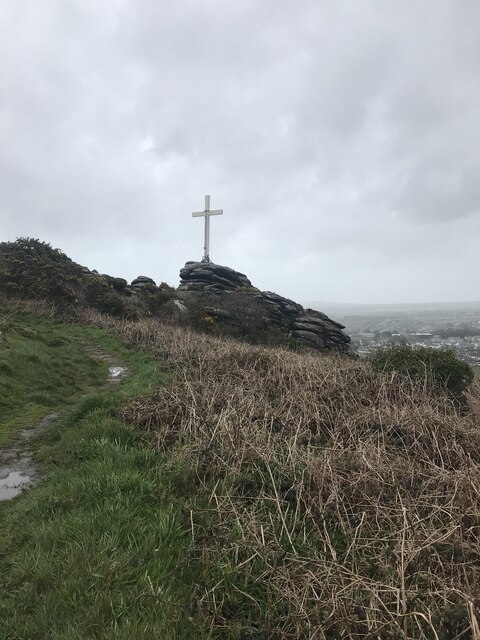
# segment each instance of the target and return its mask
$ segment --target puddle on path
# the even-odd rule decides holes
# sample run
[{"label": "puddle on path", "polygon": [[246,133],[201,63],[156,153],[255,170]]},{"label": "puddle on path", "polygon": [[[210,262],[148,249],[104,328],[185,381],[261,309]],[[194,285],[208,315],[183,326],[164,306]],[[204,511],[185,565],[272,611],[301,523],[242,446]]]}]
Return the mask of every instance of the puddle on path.
[{"label": "puddle on path", "polygon": [[121,382],[129,376],[130,372],[128,368],[124,366],[122,362],[116,357],[110,354],[103,352],[100,348],[93,344],[83,340],[79,341],[87,352],[94,358],[103,362],[108,365],[108,378],[105,384],[99,388],[100,391],[104,391]]},{"label": "puddle on path", "polygon": [[9,473],[5,478],[0,478],[0,501],[5,500],[10,500],[21,492],[24,486],[30,484],[32,478],[28,475],[25,475],[17,471]]},{"label": "puddle on path", "polygon": [[55,420],[61,414],[58,412],[54,412],[44,417],[34,426],[30,428],[24,429],[19,433],[19,439],[7,449],[0,449],[0,501],[10,500],[16,496],[27,486],[37,481],[38,476],[36,469],[29,452],[27,442],[35,436],[39,434]]},{"label": "puddle on path", "polygon": [[[0,450],[0,501],[11,500],[21,492],[25,487],[35,483],[38,479],[36,468],[29,453],[27,442],[41,432],[55,420],[61,413],[55,412],[46,416],[33,427],[22,430],[19,435],[19,440],[8,449]],[[108,378],[105,384],[99,387],[99,391],[104,391],[121,382],[129,376],[129,370],[118,361],[115,357],[103,352],[94,345],[82,341],[82,346],[95,358],[108,363]]]},{"label": "puddle on path", "polygon": [[109,377],[113,378],[124,377],[127,373],[127,369],[126,367],[118,366],[110,366],[109,369]]}]

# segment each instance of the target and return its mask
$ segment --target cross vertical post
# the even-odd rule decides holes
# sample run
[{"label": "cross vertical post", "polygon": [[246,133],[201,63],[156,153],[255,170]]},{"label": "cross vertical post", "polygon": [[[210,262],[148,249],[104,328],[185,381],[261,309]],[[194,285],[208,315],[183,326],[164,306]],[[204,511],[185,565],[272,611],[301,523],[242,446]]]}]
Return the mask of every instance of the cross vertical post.
[{"label": "cross vertical post", "polygon": [[222,215],[224,210],[210,210],[210,195],[205,195],[205,210],[201,212],[196,212],[192,213],[192,217],[204,217],[205,221],[204,225],[204,254],[201,262],[211,262],[209,254],[210,230],[210,215]]},{"label": "cross vertical post", "polygon": [[210,209],[210,195],[205,195],[205,215],[204,238],[204,257],[205,261],[209,261],[209,250],[210,228],[210,217],[209,213]]}]

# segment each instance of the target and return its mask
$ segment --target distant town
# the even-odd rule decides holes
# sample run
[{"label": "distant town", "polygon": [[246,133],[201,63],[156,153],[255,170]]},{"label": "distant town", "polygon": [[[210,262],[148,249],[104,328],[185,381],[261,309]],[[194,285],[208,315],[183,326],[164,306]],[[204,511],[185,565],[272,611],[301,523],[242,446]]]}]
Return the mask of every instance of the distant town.
[{"label": "distant town", "polygon": [[449,303],[426,305],[393,305],[357,306],[337,305],[330,308],[324,302],[322,306],[337,320],[345,324],[347,333],[352,337],[352,350],[362,357],[366,357],[375,350],[394,344],[408,344],[414,346],[427,346],[440,349],[453,349],[463,360],[480,370],[480,303],[471,303]]}]

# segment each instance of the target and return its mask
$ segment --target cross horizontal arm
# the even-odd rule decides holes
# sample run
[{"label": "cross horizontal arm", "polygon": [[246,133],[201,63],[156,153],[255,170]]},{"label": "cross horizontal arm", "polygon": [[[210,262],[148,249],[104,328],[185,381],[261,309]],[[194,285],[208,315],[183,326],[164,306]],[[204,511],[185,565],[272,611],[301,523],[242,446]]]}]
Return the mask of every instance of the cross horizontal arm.
[{"label": "cross horizontal arm", "polygon": [[207,210],[209,211],[195,212],[192,213],[192,217],[200,217],[208,215],[208,216],[213,215],[223,215],[223,210]]}]

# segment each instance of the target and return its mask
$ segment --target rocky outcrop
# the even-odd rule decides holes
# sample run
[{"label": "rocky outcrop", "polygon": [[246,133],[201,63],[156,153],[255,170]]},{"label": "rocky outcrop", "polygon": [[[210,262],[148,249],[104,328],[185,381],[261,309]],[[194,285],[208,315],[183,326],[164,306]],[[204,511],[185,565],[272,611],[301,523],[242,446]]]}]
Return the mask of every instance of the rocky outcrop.
[{"label": "rocky outcrop", "polygon": [[303,307],[301,305],[270,291],[261,292],[260,296],[264,303],[267,305],[268,313],[266,320],[268,324],[275,324],[289,331],[292,324],[298,316],[302,315],[304,311]]},{"label": "rocky outcrop", "polygon": [[151,278],[144,276],[140,275],[132,281],[130,286],[134,288],[143,288],[147,286],[152,286],[156,287],[156,285],[155,281]]},{"label": "rocky outcrop", "polygon": [[324,313],[310,309],[307,309],[302,316],[296,318],[292,324],[289,333],[289,337],[295,338],[303,341],[315,347],[325,348],[345,351],[349,349],[350,337],[343,333],[345,326],[331,319]]},{"label": "rocky outcrop", "polygon": [[181,283],[178,289],[180,291],[203,291],[215,293],[232,291],[242,287],[253,288],[250,280],[244,275],[228,267],[204,262],[187,262],[180,272]]},{"label": "rocky outcrop", "polygon": [[245,323],[245,316],[248,315],[250,327],[254,316],[257,331],[274,331],[299,343],[318,350],[332,350],[349,353],[350,337],[343,332],[344,326],[330,318],[324,313],[310,309],[304,309],[302,305],[269,291],[262,292],[254,287],[246,276],[228,267],[212,263],[188,262],[180,271],[181,283],[177,290],[181,294],[186,294],[189,299],[197,293],[214,294],[214,307],[211,303],[203,306],[203,311],[217,322],[233,325]]}]

